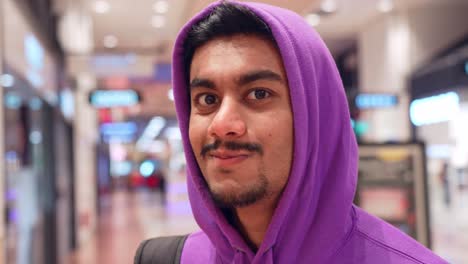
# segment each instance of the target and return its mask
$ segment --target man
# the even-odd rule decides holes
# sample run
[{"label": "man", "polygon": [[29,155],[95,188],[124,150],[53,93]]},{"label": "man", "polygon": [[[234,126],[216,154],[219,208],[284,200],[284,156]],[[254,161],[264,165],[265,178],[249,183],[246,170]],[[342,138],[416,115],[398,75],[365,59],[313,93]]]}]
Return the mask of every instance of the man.
[{"label": "man", "polygon": [[182,29],[175,44],[173,62],[175,101],[187,160],[189,196],[194,215],[202,231],[190,235],[185,242],[181,259],[181,263],[447,263],[415,241],[381,220],[367,214],[352,204],[357,178],[357,146],[350,122],[345,94],[334,61],[317,33],[299,16],[293,12],[262,4],[219,1],[209,6],[194,18]]}]

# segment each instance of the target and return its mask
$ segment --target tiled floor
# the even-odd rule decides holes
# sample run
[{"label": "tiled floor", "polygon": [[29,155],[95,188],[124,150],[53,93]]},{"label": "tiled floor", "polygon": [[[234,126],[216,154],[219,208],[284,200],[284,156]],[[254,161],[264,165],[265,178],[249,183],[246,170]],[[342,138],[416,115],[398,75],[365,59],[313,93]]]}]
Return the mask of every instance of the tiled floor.
[{"label": "tiled floor", "polygon": [[[106,200],[100,202],[105,204],[99,221],[98,230],[94,239],[84,246],[71,257],[70,264],[100,264],[104,263],[123,264],[133,263],[133,255],[140,241],[150,237],[177,234],[185,234],[198,229],[197,225],[189,214],[175,215],[168,214],[166,209],[161,205],[159,194],[155,193],[141,192],[131,193],[122,191],[115,193]],[[460,191],[453,187],[451,207],[444,206],[440,185],[433,183],[431,189],[431,215],[433,242],[433,250],[454,264],[463,264],[468,263],[468,190]]]},{"label": "tiled floor", "polygon": [[139,243],[144,239],[156,236],[161,236],[179,234],[186,234],[195,231],[198,227],[190,215],[178,215],[166,213],[165,208],[161,206],[159,193],[141,192],[132,193],[123,191],[115,192],[115,193],[106,200],[101,201],[103,210],[98,225],[98,229],[95,238],[72,255],[70,262],[72,264],[101,264],[105,263],[120,264],[126,264],[133,263],[133,257]]}]

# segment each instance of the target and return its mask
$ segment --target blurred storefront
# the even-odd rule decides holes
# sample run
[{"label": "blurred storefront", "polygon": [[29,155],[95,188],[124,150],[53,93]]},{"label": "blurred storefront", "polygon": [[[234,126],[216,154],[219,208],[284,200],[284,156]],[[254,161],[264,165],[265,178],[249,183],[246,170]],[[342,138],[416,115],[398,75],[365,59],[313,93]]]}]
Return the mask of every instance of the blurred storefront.
[{"label": "blurred storefront", "polygon": [[[461,230],[466,228],[467,216],[468,156],[468,41],[466,35],[457,41],[453,41],[448,48],[438,53],[412,73],[410,80],[411,103],[409,109],[409,114],[412,126],[412,138],[419,140],[423,140],[427,146],[425,153],[427,158],[427,165],[431,210],[431,220],[436,227],[432,231],[435,238],[435,248],[442,254],[446,255],[450,262],[457,263],[465,263],[467,260],[464,248],[464,241],[459,235]],[[447,243],[451,243],[451,247],[443,247]]]},{"label": "blurred storefront", "polygon": [[[447,229],[440,225],[445,222],[433,212],[441,212],[434,205],[439,199],[439,193],[442,188],[439,179],[446,173],[453,172],[458,181],[468,181],[468,162],[467,117],[466,110],[468,70],[465,46],[461,42],[468,32],[466,16],[467,6],[459,2],[444,2],[419,8],[400,10],[375,19],[361,28],[357,35],[356,47],[335,57],[348,95],[352,120],[360,145],[359,181],[355,202],[370,212],[386,220],[427,246],[447,256],[456,256],[459,252],[443,252],[443,234],[447,234]],[[414,105],[422,122],[415,126],[412,118]],[[426,119],[437,119],[442,115],[454,121],[442,120],[426,123]],[[444,171],[446,163],[450,164],[448,172]],[[440,77],[435,78],[436,71]]]},{"label": "blurred storefront", "polygon": [[35,22],[34,12],[26,8],[27,3],[23,1],[2,0],[2,71],[1,80],[3,103],[1,112],[4,119],[2,123],[4,134],[2,141],[4,145],[2,152],[5,166],[0,180],[3,184],[5,203],[2,208],[6,216],[4,246],[6,250],[4,259],[5,263],[45,263],[56,263],[70,252],[73,245],[74,230],[73,215],[73,192],[69,192],[73,188],[71,148],[72,137],[70,124],[61,110],[63,98],[59,96],[65,84],[60,53],[55,50],[39,24]]},{"label": "blurred storefront", "polygon": [[[410,105],[410,117],[413,127],[413,137],[427,142],[427,152],[429,172],[434,179],[442,173],[457,173],[456,184],[460,190],[468,185],[467,173],[468,165],[468,49],[468,39],[462,39],[451,48],[444,51],[414,72],[411,78],[411,93],[412,101]],[[443,172],[445,166],[448,171]]]},{"label": "blurred storefront", "polygon": [[413,72],[432,58],[437,54],[465,36],[468,31],[468,24],[466,18],[467,6],[462,2],[448,2],[444,1],[413,9],[401,10],[382,17],[367,25],[359,32],[358,37],[359,90],[363,93],[379,93],[394,94],[398,96],[399,103],[396,107],[363,112],[361,116],[362,120],[368,123],[368,132],[363,136],[363,140],[369,142],[406,142],[411,140],[411,129],[409,117],[409,104],[411,99],[409,92],[409,78]]}]

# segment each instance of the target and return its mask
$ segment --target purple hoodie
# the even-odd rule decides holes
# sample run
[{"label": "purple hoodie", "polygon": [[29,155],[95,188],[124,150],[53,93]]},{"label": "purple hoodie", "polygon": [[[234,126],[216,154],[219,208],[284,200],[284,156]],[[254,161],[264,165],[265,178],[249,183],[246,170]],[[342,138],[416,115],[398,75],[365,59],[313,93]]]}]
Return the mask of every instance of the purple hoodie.
[{"label": "purple hoodie", "polygon": [[235,228],[229,224],[222,212],[215,205],[204,182],[191,147],[188,134],[190,109],[187,84],[184,77],[183,44],[191,26],[207,16],[220,0],[207,7],[185,25],[179,34],[175,44],[173,60],[173,81],[177,113],[182,134],[188,170],[188,190],[194,216],[202,231],[190,235],[185,244],[182,255],[181,263],[360,263],[447,263],[420,244],[387,223],[366,213],[352,204],[356,186],[358,153],[356,140],[351,127],[345,93],[333,59],[320,37],[299,15],[288,10],[263,4],[238,2],[248,8],[269,25],[279,48],[288,79],[294,119],[294,151],[293,162],[288,182],[276,209],[263,241],[256,253],[252,251]]}]

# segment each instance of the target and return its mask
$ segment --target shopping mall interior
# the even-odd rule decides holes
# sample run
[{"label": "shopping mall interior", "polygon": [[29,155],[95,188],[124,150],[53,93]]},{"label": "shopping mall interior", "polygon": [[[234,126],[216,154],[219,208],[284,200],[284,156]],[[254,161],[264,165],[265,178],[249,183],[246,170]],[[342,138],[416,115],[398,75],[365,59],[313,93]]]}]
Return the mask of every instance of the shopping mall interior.
[{"label": "shopping mall interior", "polygon": [[[176,36],[186,22],[214,0],[0,0],[0,97],[3,102],[0,112],[0,204],[4,217],[0,218],[0,264],[63,264],[132,263],[139,242],[152,237],[192,233],[200,229],[193,217],[187,189],[186,160],[174,103],[172,84],[172,53]],[[301,15],[322,37],[337,65],[348,100],[351,121],[359,146],[358,184],[354,201],[358,206],[395,226],[451,263],[468,263],[468,80],[468,0],[293,0],[258,0],[265,3],[289,9]]]}]

